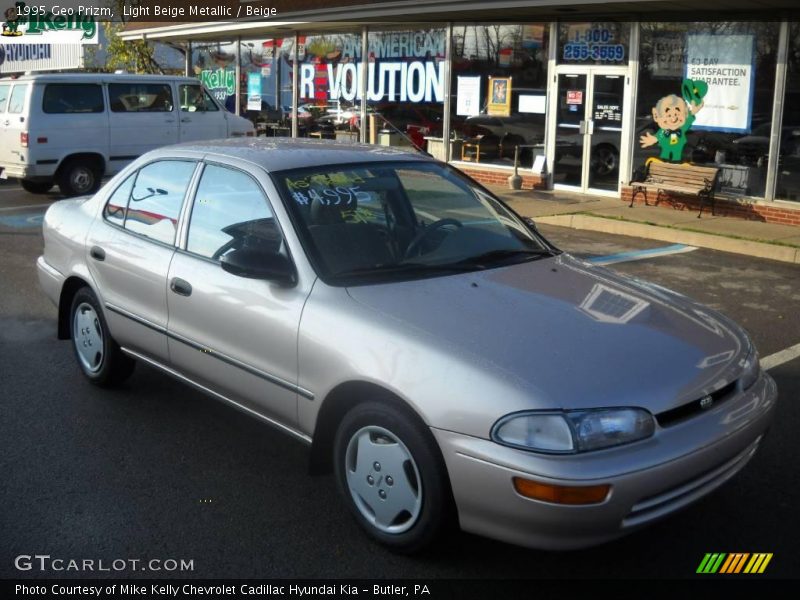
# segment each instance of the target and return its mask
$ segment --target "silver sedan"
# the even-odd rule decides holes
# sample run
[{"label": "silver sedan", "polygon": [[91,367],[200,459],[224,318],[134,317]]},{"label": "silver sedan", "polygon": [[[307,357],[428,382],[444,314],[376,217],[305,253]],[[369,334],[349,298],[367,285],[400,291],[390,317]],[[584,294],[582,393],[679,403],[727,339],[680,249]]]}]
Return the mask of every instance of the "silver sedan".
[{"label": "silver sedan", "polygon": [[449,526],[525,546],[552,549],[583,547],[613,539],[688,505],[733,477],[754,455],[775,411],[776,389],[745,332],[728,318],[669,290],[595,267],[558,250],[491,193],[451,167],[417,154],[377,147],[295,140],[247,139],[168,147],[140,157],[92,197],[58,202],[48,210],[44,223],[45,249],[37,264],[41,286],[58,308],[58,336],[72,341],[79,368],[92,383],[108,387],[123,383],[137,363],[158,369],[260,419],[309,445],[312,473],[333,472],[345,503],[368,535],[399,551],[414,552],[437,540]]}]

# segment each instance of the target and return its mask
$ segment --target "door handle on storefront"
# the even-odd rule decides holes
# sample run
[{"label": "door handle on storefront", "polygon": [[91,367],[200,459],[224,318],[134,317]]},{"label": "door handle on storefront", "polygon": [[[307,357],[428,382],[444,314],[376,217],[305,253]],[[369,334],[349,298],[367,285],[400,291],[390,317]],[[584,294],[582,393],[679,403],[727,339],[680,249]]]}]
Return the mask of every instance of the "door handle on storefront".
[{"label": "door handle on storefront", "polygon": [[175,293],[187,297],[191,295],[192,291],[192,287],[190,283],[180,278],[175,277],[170,282],[170,289]]}]

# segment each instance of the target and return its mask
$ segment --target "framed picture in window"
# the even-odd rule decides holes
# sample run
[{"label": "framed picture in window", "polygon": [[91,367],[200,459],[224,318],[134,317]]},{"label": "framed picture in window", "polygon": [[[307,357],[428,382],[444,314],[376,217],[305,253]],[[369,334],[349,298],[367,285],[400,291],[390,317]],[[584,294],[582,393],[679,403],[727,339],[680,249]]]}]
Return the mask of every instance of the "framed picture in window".
[{"label": "framed picture in window", "polygon": [[489,115],[502,116],[510,116],[511,104],[511,93],[512,79],[509,77],[489,77],[488,103],[488,107],[487,111]]}]

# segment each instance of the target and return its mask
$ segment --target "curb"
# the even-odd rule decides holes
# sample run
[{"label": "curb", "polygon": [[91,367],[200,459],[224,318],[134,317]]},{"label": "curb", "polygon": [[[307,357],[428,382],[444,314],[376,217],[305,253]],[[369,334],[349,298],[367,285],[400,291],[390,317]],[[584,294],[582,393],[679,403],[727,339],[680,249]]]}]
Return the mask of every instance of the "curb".
[{"label": "curb", "polygon": [[706,248],[795,264],[800,264],[800,248],[781,246],[760,242],[731,238],[710,234],[688,231],[632,222],[593,216],[584,214],[567,214],[534,218],[536,223],[566,227],[612,234],[639,237]]}]

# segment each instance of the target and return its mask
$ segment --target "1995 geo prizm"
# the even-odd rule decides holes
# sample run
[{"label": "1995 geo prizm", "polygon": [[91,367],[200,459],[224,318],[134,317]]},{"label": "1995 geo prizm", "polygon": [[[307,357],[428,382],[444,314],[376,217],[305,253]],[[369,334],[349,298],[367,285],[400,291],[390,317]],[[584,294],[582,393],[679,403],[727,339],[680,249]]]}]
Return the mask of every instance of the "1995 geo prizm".
[{"label": "1995 geo prizm", "polygon": [[453,522],[471,532],[525,546],[549,549],[577,548],[610,540],[674,512],[714,490],[745,466],[759,446],[776,406],[776,384],[760,367],[756,350],[744,331],[726,317],[662,287],[625,277],[562,253],[486,189],[450,167],[421,155],[383,147],[261,138],[177,145],[148,153],[124,169],[93,197],[57,202],[48,209],[43,225],[45,248],[37,267],[42,288],[58,307],[58,336],[71,341],[80,370],[95,384],[113,387],[128,378],[137,362],[157,368],[255,416],[310,445],[312,472],[333,471],[345,502],[367,534],[398,551],[413,552],[431,543]]}]

